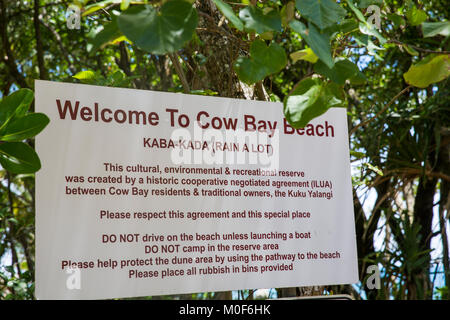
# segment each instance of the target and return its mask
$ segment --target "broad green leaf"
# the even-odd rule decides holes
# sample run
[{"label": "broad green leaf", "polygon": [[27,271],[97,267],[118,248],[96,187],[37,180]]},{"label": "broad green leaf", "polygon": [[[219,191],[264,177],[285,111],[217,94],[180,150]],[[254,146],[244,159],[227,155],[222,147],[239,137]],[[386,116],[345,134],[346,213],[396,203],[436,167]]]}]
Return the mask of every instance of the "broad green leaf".
[{"label": "broad green leaf", "polygon": [[122,0],[121,2],[120,9],[123,11],[127,10],[130,4],[130,0]]},{"label": "broad green leaf", "polygon": [[198,17],[196,9],[189,2],[178,0],[174,0],[166,2],[162,5],[159,11],[150,5],[143,5],[131,7],[122,13],[117,19],[117,23],[120,30],[125,36],[142,49],[154,54],[164,54],[181,49],[185,42],[191,39],[197,25]]},{"label": "broad green leaf", "polygon": [[277,72],[284,68],[287,62],[287,59],[285,51],[282,47],[275,43],[271,43],[268,47],[263,40],[255,40],[252,44],[250,50],[250,57],[239,57],[234,66],[235,70],[238,75],[240,80],[248,84],[257,82],[269,75]]},{"label": "broad green leaf", "polygon": [[31,113],[22,117],[14,118],[0,133],[0,141],[11,141],[18,142],[33,137],[43,130],[46,127],[50,120],[45,114],[41,113]]},{"label": "broad green leaf", "polygon": [[266,14],[259,8],[255,6],[249,6],[240,10],[239,14],[239,18],[244,21],[245,29],[250,30],[254,30],[256,33],[261,34],[268,31],[282,31],[282,27],[280,13],[276,10],[272,10]]},{"label": "broad green leaf", "polygon": [[416,26],[421,24],[426,21],[428,17],[425,11],[416,8],[418,7],[414,6],[414,4],[411,8],[406,11],[406,17],[408,21],[411,26]]},{"label": "broad green leaf", "polygon": [[94,52],[112,42],[118,38],[122,37],[122,34],[119,29],[117,25],[117,19],[114,17],[111,22],[105,25],[103,29],[94,36],[94,38],[89,40],[89,43],[93,44],[89,51]]},{"label": "broad green leaf", "polygon": [[34,94],[32,90],[26,88],[22,88],[3,98],[0,102],[0,131],[12,120],[14,116],[22,116],[26,113],[30,106],[33,100]]},{"label": "broad green leaf", "polygon": [[274,35],[272,31],[267,31],[259,35],[260,38],[264,40],[272,40]]},{"label": "broad green leaf", "polygon": [[289,26],[296,32],[300,34],[301,36],[307,43],[318,57],[330,68],[332,68],[334,64],[331,54],[331,48],[330,44],[329,35],[320,32],[311,24],[308,25],[309,29],[300,21],[295,20],[290,22]]},{"label": "broad green leaf", "polygon": [[281,14],[282,23],[282,26],[287,27],[290,21],[291,21],[294,19],[295,11],[295,4],[292,0],[282,7],[280,14]]},{"label": "broad green leaf", "polygon": [[96,78],[96,74],[92,71],[91,70],[87,70],[85,71],[81,71],[76,74],[73,76],[72,77],[81,81],[92,80],[93,80]]},{"label": "broad green leaf", "polygon": [[311,48],[308,48],[301,50],[291,53],[290,56],[293,62],[294,63],[298,61],[299,60],[304,60],[312,63],[316,63],[317,62],[319,58],[317,56],[312,50]]},{"label": "broad green leaf", "polygon": [[354,19],[344,19],[339,26],[339,31],[343,33],[348,33],[356,30],[360,27],[359,26],[358,22]]},{"label": "broad green leaf", "polygon": [[31,147],[26,144],[22,142],[6,142],[1,144],[0,145],[0,163],[3,168],[8,171],[12,173],[32,173],[37,171],[40,169],[41,165],[39,158],[35,151]]},{"label": "broad green leaf", "polygon": [[320,61],[314,65],[314,71],[328,78],[332,81],[338,83],[336,84],[344,85],[346,80],[357,79],[365,79],[364,75],[360,71],[356,64],[346,59],[341,60],[337,61],[336,60],[333,68],[328,68],[324,63]]},{"label": "broad green leaf", "polygon": [[443,80],[450,75],[450,56],[442,54],[443,55],[432,55],[434,54],[428,56],[418,63],[411,66],[407,72],[403,75],[405,80],[407,83],[420,88],[425,88],[432,84]]},{"label": "broad green leaf", "polygon": [[236,16],[232,8],[226,3],[220,0],[213,0],[213,1],[217,7],[229,21],[233,24],[235,28],[241,31],[245,30],[244,29],[244,26],[242,21]]},{"label": "broad green leaf", "polygon": [[294,90],[284,101],[284,114],[286,119],[293,128],[303,128],[313,119],[323,114],[330,108],[343,106],[345,100],[342,91],[339,86],[333,83],[327,83],[317,78],[309,78],[299,82]]},{"label": "broad green leaf", "polygon": [[346,0],[347,3],[350,8],[355,14],[360,21],[366,23],[366,20],[364,16],[360,10],[355,6],[351,0]]},{"label": "broad green leaf", "polygon": [[86,6],[84,11],[82,14],[82,16],[86,16],[96,12],[97,11],[102,9],[111,4],[118,4],[122,2],[122,0],[106,0],[98,2]]},{"label": "broad green leaf", "polygon": [[300,12],[300,14],[313,23],[322,30],[332,25],[341,21],[346,15],[346,10],[334,1],[332,0],[296,0],[296,7]]},{"label": "broad green leaf", "polygon": [[425,38],[429,37],[433,37],[437,35],[441,35],[447,37],[450,35],[450,22],[448,21],[445,21],[441,22],[426,22],[422,23],[422,29],[423,35]]}]

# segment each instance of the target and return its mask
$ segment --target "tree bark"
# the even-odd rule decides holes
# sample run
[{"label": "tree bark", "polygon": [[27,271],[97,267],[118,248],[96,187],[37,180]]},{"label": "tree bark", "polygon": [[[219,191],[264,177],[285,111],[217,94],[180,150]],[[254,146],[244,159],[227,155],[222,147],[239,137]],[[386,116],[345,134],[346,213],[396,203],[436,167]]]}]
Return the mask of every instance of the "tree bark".
[{"label": "tree bark", "polygon": [[40,79],[44,80],[48,80],[48,76],[47,71],[45,67],[44,56],[44,52],[42,42],[41,32],[40,28],[39,5],[39,0],[34,0],[34,14],[33,19],[35,31],[36,48],[37,52],[37,58],[39,71],[40,75]]}]

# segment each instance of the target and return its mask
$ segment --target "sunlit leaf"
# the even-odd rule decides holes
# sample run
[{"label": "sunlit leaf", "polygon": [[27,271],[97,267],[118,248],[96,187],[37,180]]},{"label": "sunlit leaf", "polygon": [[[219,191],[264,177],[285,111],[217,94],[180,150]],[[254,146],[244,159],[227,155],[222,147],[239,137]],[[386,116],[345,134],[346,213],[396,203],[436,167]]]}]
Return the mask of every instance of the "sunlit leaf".
[{"label": "sunlit leaf", "polygon": [[411,66],[407,72],[403,75],[406,82],[412,85],[420,88],[424,88],[428,87],[431,83],[436,83],[445,79],[450,75],[450,55],[429,55],[417,64]]},{"label": "sunlit leaf", "polygon": [[271,10],[266,15],[260,8],[253,6],[249,6],[240,10],[239,14],[239,18],[244,21],[245,29],[250,30],[256,31],[256,33],[261,34],[268,31],[281,31],[282,29],[281,18],[279,12],[275,10]]},{"label": "sunlit leaf", "polygon": [[285,100],[284,103],[284,114],[286,119],[293,128],[303,128],[313,119],[323,114],[331,107],[340,107],[344,105],[345,98],[340,87],[333,83],[327,83],[317,78],[307,78],[309,79],[302,80]]},{"label": "sunlit leaf", "polygon": [[32,90],[25,88],[16,91],[8,96],[3,98],[0,102],[0,131],[12,120],[14,116],[21,116],[25,114],[29,108],[34,97],[34,94]]},{"label": "sunlit leaf", "polygon": [[236,16],[232,8],[226,3],[220,0],[213,0],[217,7],[224,15],[234,26],[238,30],[242,31],[244,30],[244,26],[242,21]]},{"label": "sunlit leaf", "polygon": [[332,68],[334,64],[333,59],[331,53],[331,47],[329,38],[328,34],[321,33],[311,24],[308,25],[308,28],[300,21],[295,20],[290,22],[290,26],[293,30],[301,35],[301,36],[307,43],[318,57],[330,68]]}]

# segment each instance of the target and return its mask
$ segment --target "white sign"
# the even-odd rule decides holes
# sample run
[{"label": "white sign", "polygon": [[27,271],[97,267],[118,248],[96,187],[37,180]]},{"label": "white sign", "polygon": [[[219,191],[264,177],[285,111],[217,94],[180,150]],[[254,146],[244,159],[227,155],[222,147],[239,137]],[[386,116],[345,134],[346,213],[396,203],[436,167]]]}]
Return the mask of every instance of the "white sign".
[{"label": "white sign", "polygon": [[45,113],[52,121],[36,140],[36,148],[43,166],[36,176],[36,296],[40,299],[94,299],[247,289],[356,283],[358,278],[346,111],[342,108],[331,109],[303,129],[295,130],[284,120],[281,103],[264,102],[41,81],[36,81],[36,111]]}]

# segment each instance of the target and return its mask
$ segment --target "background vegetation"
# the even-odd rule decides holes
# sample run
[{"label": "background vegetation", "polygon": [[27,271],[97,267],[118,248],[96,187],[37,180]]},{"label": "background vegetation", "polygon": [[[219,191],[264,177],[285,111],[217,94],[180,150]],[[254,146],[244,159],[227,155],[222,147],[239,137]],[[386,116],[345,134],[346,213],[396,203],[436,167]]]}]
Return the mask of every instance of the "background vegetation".
[{"label": "background vegetation", "polygon": [[[346,107],[348,111],[360,284],[342,286],[272,289],[271,296],[349,293],[357,299],[450,299],[448,290],[450,278],[449,265],[448,230],[450,209],[450,106],[448,78],[450,71],[448,1],[345,0],[227,1],[216,0],[186,1],[178,0],[154,1],[107,0],[103,1],[29,0],[0,0],[0,90],[2,98],[0,111],[0,299],[34,299],[34,173],[41,165],[33,149],[33,137],[49,123],[45,115],[34,114],[33,93],[34,79],[68,82],[79,82],[132,88],[283,102],[286,119],[295,127],[301,127],[331,107]],[[181,298],[212,299],[234,298],[254,299],[254,289],[236,292],[206,293],[180,296]],[[366,285],[368,265],[377,264],[381,271],[381,289],[371,291]]]}]

